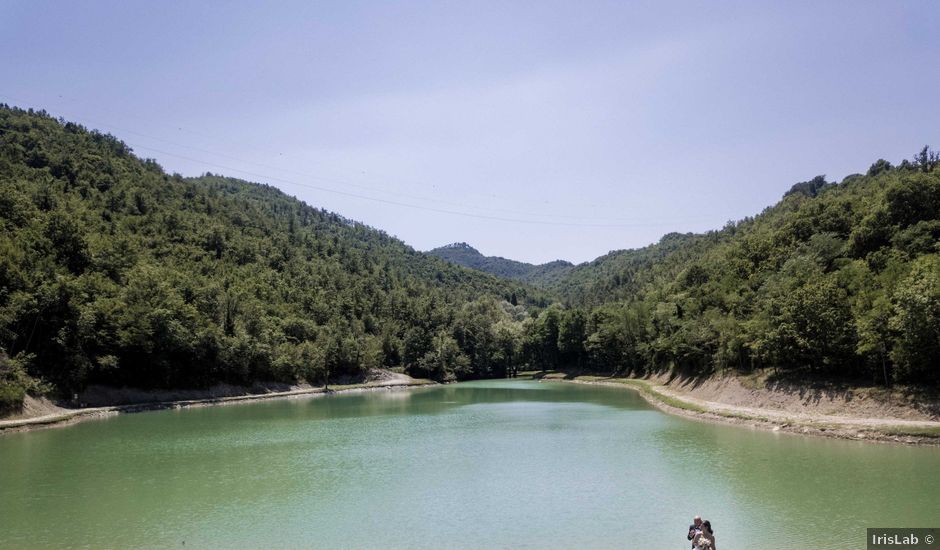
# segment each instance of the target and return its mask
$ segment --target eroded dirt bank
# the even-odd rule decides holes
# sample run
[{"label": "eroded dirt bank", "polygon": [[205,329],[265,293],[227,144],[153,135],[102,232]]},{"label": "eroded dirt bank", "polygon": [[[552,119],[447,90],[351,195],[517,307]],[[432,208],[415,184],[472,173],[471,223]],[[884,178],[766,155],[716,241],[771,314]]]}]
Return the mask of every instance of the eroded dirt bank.
[{"label": "eroded dirt bank", "polygon": [[667,412],[708,421],[746,425],[762,429],[858,440],[885,441],[913,444],[940,445],[940,408],[937,401],[904,389],[859,388],[830,386],[799,385],[769,381],[759,376],[747,377],[724,376],[707,379],[696,379],[662,374],[641,378],[625,378],[591,375],[577,375],[550,372],[530,374],[537,378],[596,384],[627,386],[639,391],[651,404]]},{"label": "eroded dirt bank", "polygon": [[125,413],[142,411],[230,404],[260,400],[311,397],[333,393],[363,391],[369,391],[430,385],[434,382],[384,370],[378,369],[370,372],[364,381],[341,384],[331,384],[329,388],[311,386],[307,384],[293,385],[272,384],[255,386],[250,388],[226,385],[220,385],[204,390],[173,390],[147,391],[130,388],[113,388],[94,386],[79,396],[79,407],[63,406],[48,399],[27,396],[22,411],[15,415],[0,419],[0,434],[68,425],[79,421]]}]

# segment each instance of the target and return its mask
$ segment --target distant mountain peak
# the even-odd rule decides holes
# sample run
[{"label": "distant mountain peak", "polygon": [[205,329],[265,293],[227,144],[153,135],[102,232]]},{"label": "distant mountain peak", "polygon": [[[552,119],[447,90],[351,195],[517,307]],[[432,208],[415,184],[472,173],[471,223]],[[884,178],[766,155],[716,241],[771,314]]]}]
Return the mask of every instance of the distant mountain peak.
[{"label": "distant mountain peak", "polygon": [[466,250],[464,251],[480,254],[480,252],[469,244],[465,242],[457,242],[445,245],[444,245],[434,250],[446,249],[451,250]]},{"label": "distant mountain peak", "polygon": [[485,256],[466,242],[456,242],[430,250],[427,254],[461,266],[478,270],[502,277],[538,284],[543,283],[569,270],[573,265],[569,261],[557,260],[544,264],[536,265],[495,256]]}]

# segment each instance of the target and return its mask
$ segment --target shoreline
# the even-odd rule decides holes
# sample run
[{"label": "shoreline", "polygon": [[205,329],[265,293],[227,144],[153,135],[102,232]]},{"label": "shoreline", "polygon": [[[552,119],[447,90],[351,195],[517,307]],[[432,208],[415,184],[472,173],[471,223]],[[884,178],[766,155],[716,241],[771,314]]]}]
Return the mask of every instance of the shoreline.
[{"label": "shoreline", "polygon": [[[699,421],[734,425],[767,431],[859,441],[940,447],[940,421],[869,418],[808,413],[766,408],[736,406],[716,401],[705,401],[648,379],[587,375],[573,375],[552,371],[529,371],[520,374],[519,378],[617,387],[635,391],[652,406],[663,412]],[[398,378],[334,386],[328,390],[323,387],[315,387],[229,396],[173,400],[161,400],[127,404],[67,409],[60,412],[25,418],[0,420],[0,435],[66,426],[87,420],[106,418],[115,415],[151,411],[227,405],[281,399],[310,398],[342,393],[405,389],[439,385],[431,380]]]},{"label": "shoreline", "polygon": [[343,393],[354,393],[370,391],[403,389],[438,385],[434,381],[421,379],[407,379],[409,380],[376,381],[354,384],[334,385],[329,389],[317,387],[284,391],[220,397],[212,397],[182,400],[170,400],[70,409],[61,412],[26,418],[6,420],[0,420],[0,437],[7,434],[50,428],[62,427],[88,420],[105,418],[116,415],[160,410],[193,408],[254,402],[268,400],[299,398],[310,398]]},{"label": "shoreline", "polygon": [[699,421],[750,427],[765,431],[869,442],[927,446],[940,446],[940,421],[919,421],[888,418],[858,418],[845,416],[799,413],[773,409],[734,406],[718,402],[705,401],[674,391],[666,386],[645,379],[584,375],[570,377],[563,373],[551,372],[543,373],[524,373],[538,380],[618,387],[635,391],[652,406],[664,412]]}]

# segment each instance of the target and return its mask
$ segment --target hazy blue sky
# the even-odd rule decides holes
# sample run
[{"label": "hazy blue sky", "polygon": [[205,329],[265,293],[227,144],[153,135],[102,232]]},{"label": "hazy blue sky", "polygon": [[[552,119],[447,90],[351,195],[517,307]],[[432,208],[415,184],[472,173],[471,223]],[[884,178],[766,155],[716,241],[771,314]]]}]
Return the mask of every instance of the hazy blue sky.
[{"label": "hazy blue sky", "polygon": [[467,240],[485,253],[536,262],[560,258],[582,262],[612,250],[647,245],[669,231],[702,231],[757,212],[774,203],[793,183],[826,173],[832,181],[865,169],[880,156],[896,162],[928,143],[940,147],[940,2],[662,2],[308,2],[52,2],[0,1],[0,101],[46,111],[118,135],[142,156],[156,158],[168,170],[192,176],[209,171],[272,184],[310,203],[381,228],[420,249]]}]

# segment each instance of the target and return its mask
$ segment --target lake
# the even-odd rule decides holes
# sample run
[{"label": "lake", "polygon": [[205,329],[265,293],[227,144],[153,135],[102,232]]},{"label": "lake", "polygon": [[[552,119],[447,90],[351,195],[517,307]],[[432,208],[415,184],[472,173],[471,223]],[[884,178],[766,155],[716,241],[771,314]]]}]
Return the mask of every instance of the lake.
[{"label": "lake", "polygon": [[440,386],[124,415],[68,427],[0,436],[0,548],[274,548],[580,548],[687,549],[686,528],[695,513],[712,520],[720,549],[769,548],[864,549],[866,527],[937,526],[940,519],[940,449],[822,439],[696,422],[658,412],[629,389],[512,379]]}]

